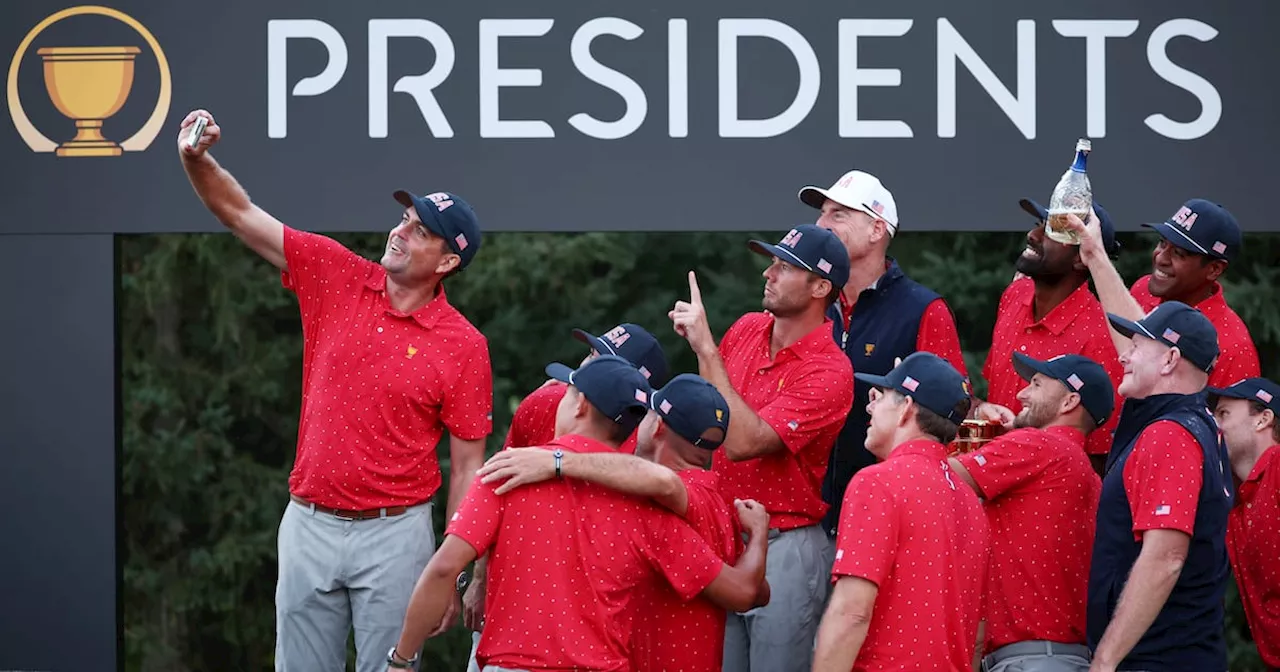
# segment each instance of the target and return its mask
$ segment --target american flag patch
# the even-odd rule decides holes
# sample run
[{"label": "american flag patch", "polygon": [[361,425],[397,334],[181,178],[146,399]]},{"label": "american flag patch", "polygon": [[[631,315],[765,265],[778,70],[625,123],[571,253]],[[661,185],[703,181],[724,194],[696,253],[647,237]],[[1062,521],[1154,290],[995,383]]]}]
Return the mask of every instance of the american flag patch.
[{"label": "american flag patch", "polygon": [[466,249],[468,245],[468,241],[465,234],[459,234],[455,237],[455,241],[460,251]]},{"label": "american flag patch", "polygon": [[1075,390],[1080,390],[1084,386],[1084,382],[1077,376],[1079,375],[1073,373],[1068,377],[1067,381],[1071,386]]},{"label": "american flag patch", "polygon": [[635,394],[635,399],[643,403],[647,403],[648,397],[647,393],[640,389],[636,389]]},{"label": "american flag patch", "polygon": [[1180,334],[1170,328],[1166,328],[1162,335],[1162,338],[1170,342],[1170,343],[1177,344],[1180,338]]},{"label": "american flag patch", "polygon": [[798,422],[793,420],[787,423],[787,427],[791,430],[793,431],[797,429],[798,427]]},{"label": "american flag patch", "polygon": [[660,410],[664,413],[668,413],[672,410],[672,405],[669,401],[664,399],[660,404]]},{"label": "american flag patch", "polygon": [[877,200],[873,200],[870,205],[870,208],[878,214],[883,214],[884,209],[884,205]]},{"label": "american flag patch", "polygon": [[1212,247],[1214,251],[1220,254],[1225,253],[1226,245],[1220,241],[1216,241]]},{"label": "american flag patch", "polygon": [[1154,512],[1156,516],[1166,516],[1171,514],[1171,507],[1168,505],[1162,505],[1157,507]]},{"label": "american flag patch", "polygon": [[820,259],[817,264],[817,266],[821,271],[826,272],[830,272],[832,268],[832,264],[828,261],[824,259]]},{"label": "american flag patch", "polygon": [[1255,396],[1261,400],[1265,403],[1270,403],[1273,399],[1272,395],[1266,391],[1261,389],[1256,392]]},{"label": "american flag patch", "polygon": [[908,376],[903,380],[902,386],[908,390],[913,392],[917,390],[919,383],[917,380],[909,376]]},{"label": "american flag patch", "polygon": [[641,366],[638,369],[641,374],[648,380],[651,375],[650,371],[645,367]]},{"label": "american flag patch", "polygon": [[980,455],[975,455],[974,460],[979,466],[985,466],[987,462],[985,456],[978,454]]}]

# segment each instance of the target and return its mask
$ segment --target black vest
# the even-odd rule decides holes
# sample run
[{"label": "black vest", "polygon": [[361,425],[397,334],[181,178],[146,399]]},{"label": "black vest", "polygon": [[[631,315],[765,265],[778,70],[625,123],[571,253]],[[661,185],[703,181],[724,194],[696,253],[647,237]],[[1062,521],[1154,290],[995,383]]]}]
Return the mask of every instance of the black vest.
[{"label": "black vest", "polygon": [[[889,266],[874,288],[864,289],[857,298],[847,332],[837,303],[828,308],[828,316],[832,319],[834,338],[849,358],[856,373],[884,375],[893,369],[895,357],[905,358],[916,351],[920,321],[926,308],[940,296],[906,276],[891,257]],[[866,409],[870,385],[855,379],[853,406],[830,454],[829,463],[822,487],[822,498],[831,506],[822,523],[829,535],[835,535],[845,489],[855,473],[863,467],[874,464],[877,460],[864,446],[869,419]]]},{"label": "black vest", "polygon": [[1203,456],[1203,480],[1198,499],[1194,530],[1183,569],[1168,600],[1148,630],[1118,668],[1122,670],[1149,670],[1153,672],[1226,672],[1227,661],[1224,637],[1224,594],[1229,567],[1225,540],[1228,514],[1234,499],[1228,456],[1217,425],[1206,406],[1206,393],[1190,395],[1163,394],[1137,400],[1126,400],[1118,423],[1102,489],[1088,590],[1087,634],[1090,648],[1096,648],[1111,619],[1130,572],[1141,550],[1141,542],[1133,540],[1131,507],[1123,484],[1123,472],[1141,430],[1158,420],[1172,420],[1188,430],[1199,443]]}]

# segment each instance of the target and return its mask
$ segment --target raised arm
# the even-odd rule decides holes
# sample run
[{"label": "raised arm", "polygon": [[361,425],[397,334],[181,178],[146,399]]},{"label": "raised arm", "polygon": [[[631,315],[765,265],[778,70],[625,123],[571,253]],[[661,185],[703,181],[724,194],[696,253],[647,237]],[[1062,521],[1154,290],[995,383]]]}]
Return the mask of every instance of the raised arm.
[{"label": "raised arm", "polygon": [[[183,121],[178,136],[178,148],[183,167],[196,194],[215,217],[245,244],[280,270],[287,270],[287,262],[284,251],[284,225],[252,202],[248,195],[231,174],[220,166],[207,151],[220,140],[221,128],[214,121],[212,115],[204,110],[194,110]],[[189,135],[198,116],[208,118],[207,127],[194,149],[188,145]]]},{"label": "raised arm", "polygon": [[[633,455],[610,453],[564,453],[561,462],[561,476],[589,481],[629,495],[653,498],[657,503],[683,517],[687,512],[688,498],[684,484],[675,472],[665,467]],[[499,496],[519,486],[545,481],[556,477],[555,461],[552,450],[544,448],[514,448],[494,454],[478,472],[484,483],[504,481],[495,491]]]},{"label": "raised arm", "polygon": [[[1137,320],[1143,318],[1144,312],[1130,292],[1103,247],[1098,216],[1093,213],[1087,226],[1075,215],[1067,215],[1069,227],[1079,236],[1081,257],[1088,267],[1099,300],[1105,312],[1115,314],[1130,320]],[[1131,345],[1130,340],[1109,326],[1109,331],[1117,352],[1126,352]]]}]

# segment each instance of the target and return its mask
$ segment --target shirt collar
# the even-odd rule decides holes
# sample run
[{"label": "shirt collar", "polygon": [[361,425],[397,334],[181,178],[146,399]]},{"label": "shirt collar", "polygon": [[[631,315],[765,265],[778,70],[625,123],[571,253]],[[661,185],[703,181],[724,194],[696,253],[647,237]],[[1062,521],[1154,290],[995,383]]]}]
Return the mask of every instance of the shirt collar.
[{"label": "shirt collar", "polygon": [[[832,318],[825,314],[823,322],[797,341],[779,351],[774,359],[776,363],[785,353],[789,353],[794,357],[801,360],[821,352],[831,340],[832,326]],[[763,326],[763,347],[767,354],[770,348],[773,328],[777,319],[770,313]]]},{"label": "shirt collar", "polygon": [[931,438],[918,438],[906,442],[893,449],[887,460],[891,461],[908,456],[921,456],[945,461],[947,456],[947,450],[942,444]]},{"label": "shirt collar", "polygon": [[617,450],[607,444],[585,436],[574,434],[567,434],[553,439],[548,445],[558,446],[567,449],[571,452],[584,453],[617,452]]},{"label": "shirt collar", "polygon": [[1073,444],[1083,448],[1086,442],[1086,438],[1083,432],[1079,428],[1062,425],[1055,425],[1044,429],[1043,431],[1067,440]]},{"label": "shirt collar", "polygon": [[[1085,282],[1077,287],[1063,302],[1056,306],[1037,323],[1055,335],[1061,335],[1088,306],[1098,302]],[[1034,316],[1034,300],[1035,294],[1033,290],[1027,294],[1024,301],[1029,316]]]},{"label": "shirt collar", "polygon": [[366,281],[366,288],[380,293],[385,304],[385,311],[389,314],[399,317],[409,316],[424,328],[429,329],[435,325],[449,305],[443,282],[439,283],[436,295],[422,307],[411,313],[405,313],[398,311],[391,307],[386,296],[386,270],[380,266],[376,266],[370,273]]},{"label": "shirt collar", "polygon": [[1207,316],[1211,314],[1218,315],[1222,313],[1227,306],[1223,292],[1220,283],[1214,281],[1212,294],[1193,306],[1199,310]]},{"label": "shirt collar", "polygon": [[1261,455],[1246,479],[1245,482],[1259,481],[1272,461],[1280,460],[1280,443],[1270,447]]}]

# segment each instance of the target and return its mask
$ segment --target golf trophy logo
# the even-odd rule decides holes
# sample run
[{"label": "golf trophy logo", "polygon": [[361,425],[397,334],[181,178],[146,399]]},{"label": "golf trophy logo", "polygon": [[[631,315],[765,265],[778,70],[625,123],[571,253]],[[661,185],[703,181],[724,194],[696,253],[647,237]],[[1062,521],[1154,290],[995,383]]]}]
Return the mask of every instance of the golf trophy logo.
[{"label": "golf trophy logo", "polygon": [[[137,20],[115,9],[99,6],[80,6],[62,10],[44,19],[29,32],[16,51],[9,69],[6,88],[10,113],[15,127],[26,144],[36,153],[54,152],[58,157],[107,157],[145,150],[152,143],[164,124],[171,98],[171,78],[166,57],[153,35]],[[45,89],[56,110],[74,123],[75,133],[59,144],[38,131],[22,107],[18,78],[21,64],[33,41],[50,26],[66,18],[84,15],[96,15],[116,20],[132,28],[154,55],[159,68],[159,93],[155,107],[145,124],[131,136],[119,142],[114,139],[122,136],[124,132],[111,128],[108,121],[124,106],[133,89],[136,57],[144,51],[137,45],[52,46],[39,48],[35,52],[42,60]]]}]

